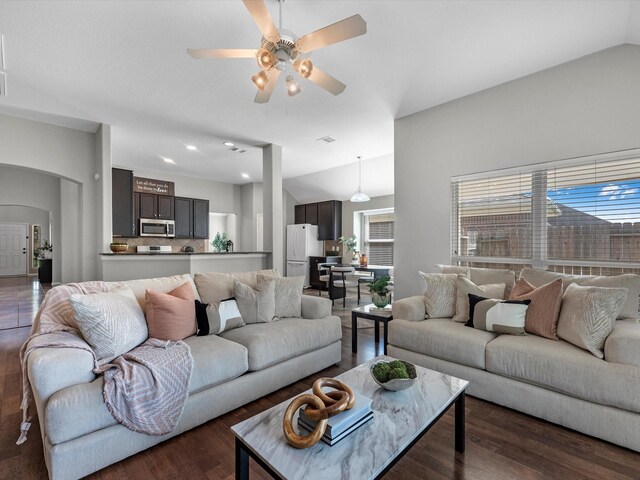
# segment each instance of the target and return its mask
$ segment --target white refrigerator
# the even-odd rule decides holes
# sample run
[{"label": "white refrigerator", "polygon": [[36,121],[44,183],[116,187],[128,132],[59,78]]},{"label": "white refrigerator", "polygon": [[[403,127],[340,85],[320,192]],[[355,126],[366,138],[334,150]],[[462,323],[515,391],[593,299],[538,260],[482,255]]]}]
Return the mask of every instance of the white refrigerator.
[{"label": "white refrigerator", "polygon": [[305,276],[304,288],[309,287],[310,283],[309,256],[322,256],[323,242],[318,239],[318,227],[310,224],[296,224],[287,226],[287,265],[286,274],[288,277]]}]

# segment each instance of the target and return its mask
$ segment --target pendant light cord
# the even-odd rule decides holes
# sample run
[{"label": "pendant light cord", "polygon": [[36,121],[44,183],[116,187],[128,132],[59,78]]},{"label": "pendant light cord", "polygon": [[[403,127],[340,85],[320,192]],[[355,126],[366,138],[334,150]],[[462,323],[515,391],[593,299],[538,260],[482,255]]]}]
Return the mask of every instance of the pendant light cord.
[{"label": "pendant light cord", "polygon": [[359,166],[359,179],[358,192],[361,192],[361,182],[362,178],[361,173],[361,156],[358,156]]}]

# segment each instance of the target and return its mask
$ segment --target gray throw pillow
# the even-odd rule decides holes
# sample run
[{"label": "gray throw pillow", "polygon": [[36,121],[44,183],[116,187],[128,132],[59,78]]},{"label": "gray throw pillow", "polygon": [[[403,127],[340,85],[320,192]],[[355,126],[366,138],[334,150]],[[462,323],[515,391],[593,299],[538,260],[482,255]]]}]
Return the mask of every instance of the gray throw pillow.
[{"label": "gray throw pillow", "polygon": [[470,319],[469,310],[469,299],[468,295],[471,294],[489,298],[502,299],[505,291],[505,283],[482,285],[477,285],[463,275],[458,275],[456,282],[456,313],[452,320],[456,322],[466,323]]},{"label": "gray throw pillow", "polygon": [[143,343],[148,337],[148,330],[144,314],[132,290],[127,285],[108,292],[91,294],[72,294],[70,300],[76,322],[84,338],[93,350],[97,358],[98,365],[103,365]]},{"label": "gray throw pillow", "polygon": [[419,271],[418,273],[424,282],[425,287],[424,296],[426,314],[426,318],[452,318],[456,313],[456,284],[458,275],[454,273],[426,273]]},{"label": "gray throw pillow", "polygon": [[275,314],[275,280],[272,278],[258,281],[255,289],[248,285],[236,281],[234,284],[234,296],[242,318],[246,324],[259,323],[265,323],[273,321]]},{"label": "gray throw pillow", "polygon": [[301,304],[305,277],[278,277],[268,276],[258,273],[257,278],[258,282],[271,280],[272,278],[275,282],[275,317],[282,318],[301,318]]},{"label": "gray throw pillow", "polygon": [[604,358],[603,350],[605,342],[612,330],[616,318],[625,304],[628,292],[627,288],[610,288],[590,286],[582,286],[572,283],[567,286],[564,293],[557,331],[558,337],[576,346],[589,351],[598,358]]}]

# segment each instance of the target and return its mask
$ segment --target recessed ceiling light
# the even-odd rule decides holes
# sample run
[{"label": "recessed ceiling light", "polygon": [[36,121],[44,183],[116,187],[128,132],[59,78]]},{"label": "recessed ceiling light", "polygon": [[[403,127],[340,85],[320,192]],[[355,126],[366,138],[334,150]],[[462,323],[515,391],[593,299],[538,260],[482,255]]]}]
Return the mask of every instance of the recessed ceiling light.
[{"label": "recessed ceiling light", "polygon": [[246,179],[250,178],[249,174],[245,173],[243,173],[240,175],[244,178],[248,178]]},{"label": "recessed ceiling light", "polygon": [[160,156],[161,159],[165,162],[170,164],[174,164],[176,163],[175,161],[171,159],[166,157]]},{"label": "recessed ceiling light", "polygon": [[234,145],[234,143],[229,141],[225,141],[224,143],[223,141],[223,145],[230,147],[233,147]]},{"label": "recessed ceiling light", "polygon": [[186,145],[186,149],[189,150],[193,151],[197,150],[197,147],[193,145]]}]

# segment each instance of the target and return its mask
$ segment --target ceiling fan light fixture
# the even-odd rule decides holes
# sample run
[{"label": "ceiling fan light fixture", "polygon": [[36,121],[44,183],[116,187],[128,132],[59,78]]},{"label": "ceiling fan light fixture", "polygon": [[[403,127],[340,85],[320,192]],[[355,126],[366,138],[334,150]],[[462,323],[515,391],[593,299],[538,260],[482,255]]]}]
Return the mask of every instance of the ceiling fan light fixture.
[{"label": "ceiling fan light fixture", "polygon": [[256,86],[260,91],[264,90],[264,89],[267,84],[269,80],[269,76],[266,71],[262,70],[256,74],[251,77],[251,79]]},{"label": "ceiling fan light fixture", "polygon": [[258,50],[256,57],[258,65],[263,69],[267,70],[273,67],[276,63],[276,59],[275,55],[265,48],[262,48]]},{"label": "ceiling fan light fixture", "polygon": [[309,78],[312,72],[313,68],[313,62],[308,58],[296,60],[293,65],[294,70],[300,74],[304,79]]},{"label": "ceiling fan light fixture", "polygon": [[286,82],[287,92],[289,96],[294,96],[300,93],[301,89],[297,82],[295,80],[292,75],[288,75],[286,78]]}]

